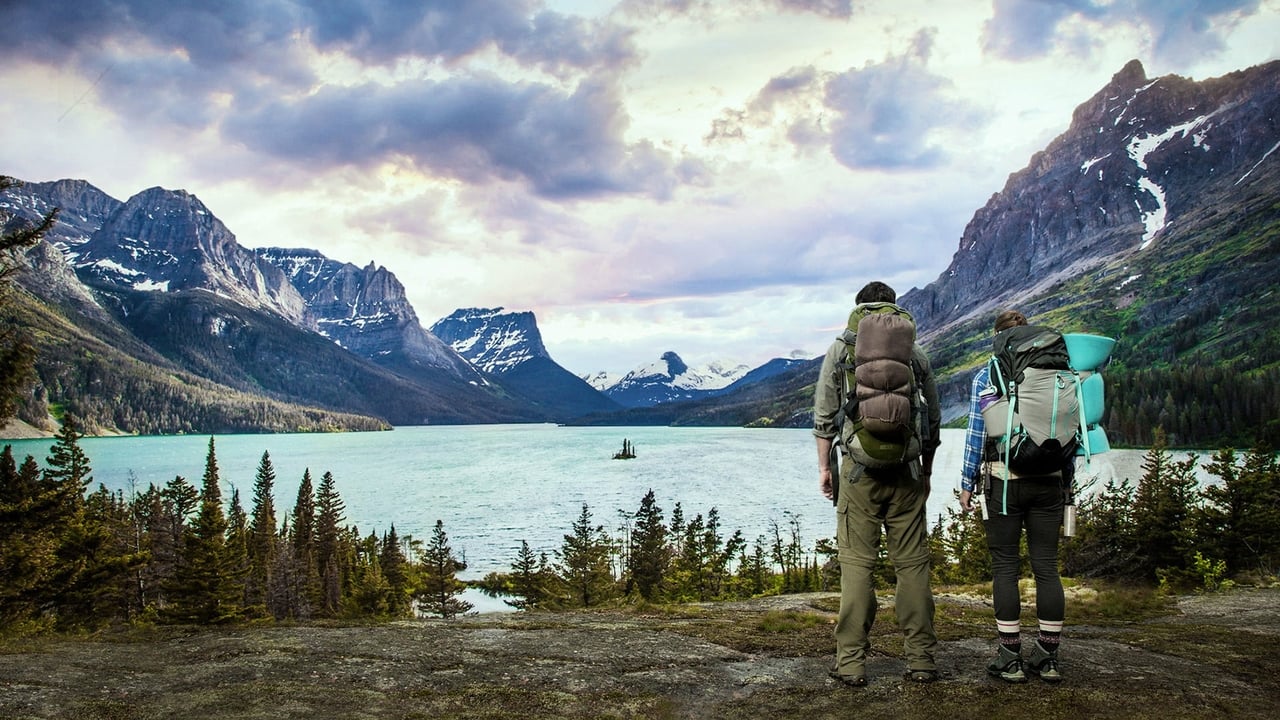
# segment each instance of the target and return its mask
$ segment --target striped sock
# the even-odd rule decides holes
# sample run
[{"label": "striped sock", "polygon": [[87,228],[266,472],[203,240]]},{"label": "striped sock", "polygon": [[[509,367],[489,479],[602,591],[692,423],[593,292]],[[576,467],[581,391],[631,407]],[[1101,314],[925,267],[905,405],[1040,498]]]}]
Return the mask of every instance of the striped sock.
[{"label": "striped sock", "polygon": [[1052,652],[1056,651],[1059,646],[1061,633],[1063,626],[1063,622],[1042,621],[1039,625],[1039,634],[1038,639],[1040,643],[1046,651]]},{"label": "striped sock", "polygon": [[1021,638],[1019,621],[1003,621],[997,620],[997,626],[998,638],[1001,645],[1010,651],[1016,653],[1020,652],[1021,648]]}]

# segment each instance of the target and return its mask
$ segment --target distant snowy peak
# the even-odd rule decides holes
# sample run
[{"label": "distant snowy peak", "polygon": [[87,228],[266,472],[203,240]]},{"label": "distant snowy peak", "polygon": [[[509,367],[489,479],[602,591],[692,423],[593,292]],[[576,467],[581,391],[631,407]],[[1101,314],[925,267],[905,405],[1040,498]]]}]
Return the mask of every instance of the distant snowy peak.
[{"label": "distant snowy peak", "polygon": [[700,373],[708,381],[702,386],[712,390],[727,387],[746,375],[751,369],[747,364],[732,364],[728,361],[712,361],[703,367]]},{"label": "distant snowy peak", "polygon": [[620,380],[621,376],[604,371],[600,371],[595,373],[582,374],[579,377],[596,389],[602,392],[606,391]]},{"label": "distant snowy peak", "polygon": [[733,365],[725,361],[716,361],[699,368],[690,368],[675,352],[667,351],[657,361],[645,364],[628,373],[614,385],[622,387],[655,381],[662,381],[676,388],[687,390],[716,390],[726,387],[749,372],[750,368],[743,364]]},{"label": "distant snowy peak", "polygon": [[431,326],[430,331],[450,346],[459,354],[484,372],[501,375],[535,358],[549,358],[532,312],[505,312],[503,307],[493,308],[469,308],[459,309]]},{"label": "distant snowy peak", "polygon": [[710,363],[700,368],[691,368],[675,352],[667,351],[655,362],[647,363],[631,371],[616,382],[610,384],[603,390],[608,396],[622,404],[631,407],[642,407],[680,400],[694,399],[716,393],[731,385],[750,371],[749,366],[721,361]]}]

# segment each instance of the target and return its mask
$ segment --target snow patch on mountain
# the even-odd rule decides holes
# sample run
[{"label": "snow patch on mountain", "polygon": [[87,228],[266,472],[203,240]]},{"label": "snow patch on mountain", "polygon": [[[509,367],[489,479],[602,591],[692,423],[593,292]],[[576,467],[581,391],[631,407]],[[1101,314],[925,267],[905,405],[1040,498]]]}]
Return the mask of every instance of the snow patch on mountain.
[{"label": "snow patch on mountain", "polygon": [[669,352],[663,354],[659,360],[641,365],[621,378],[613,387],[624,389],[638,384],[651,383],[655,380],[681,390],[708,391],[725,388],[751,370],[746,364],[733,365],[726,361],[714,361],[700,368],[691,368],[674,352]]},{"label": "snow patch on mountain", "polygon": [[583,374],[579,376],[583,380],[596,389],[602,392],[607,390],[618,382],[622,376],[605,371],[597,371],[599,372]]},{"label": "snow patch on mountain", "polygon": [[456,352],[482,371],[493,374],[504,374],[536,357],[548,357],[532,312],[506,312],[503,307],[493,308],[470,308],[460,309],[432,325],[430,331],[453,348]]}]

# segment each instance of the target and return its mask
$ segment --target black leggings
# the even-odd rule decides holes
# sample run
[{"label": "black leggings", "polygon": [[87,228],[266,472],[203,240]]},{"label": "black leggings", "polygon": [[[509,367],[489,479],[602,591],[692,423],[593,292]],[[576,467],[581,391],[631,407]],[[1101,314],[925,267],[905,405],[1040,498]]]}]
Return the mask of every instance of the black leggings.
[{"label": "black leggings", "polygon": [[1021,609],[1018,587],[1020,558],[1020,535],[1025,528],[1027,539],[1028,553],[1036,585],[1036,608],[1038,621],[1060,625],[1065,616],[1065,599],[1058,568],[1059,530],[1063,514],[1063,499],[1062,482],[1058,477],[1009,479],[1007,515],[1003,511],[1003,479],[997,476],[992,478],[988,499],[989,517],[985,524],[993,574],[993,601],[996,619],[1007,623],[1019,621]]}]

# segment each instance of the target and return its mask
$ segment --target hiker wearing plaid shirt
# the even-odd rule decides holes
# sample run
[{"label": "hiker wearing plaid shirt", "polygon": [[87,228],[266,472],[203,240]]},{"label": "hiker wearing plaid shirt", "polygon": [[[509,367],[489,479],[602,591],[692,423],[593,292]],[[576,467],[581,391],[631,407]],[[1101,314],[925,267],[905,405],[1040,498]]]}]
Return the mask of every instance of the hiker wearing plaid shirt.
[{"label": "hiker wearing plaid shirt", "polygon": [[[1046,476],[1018,476],[1008,471],[988,443],[982,409],[997,398],[990,376],[988,365],[977,372],[971,384],[968,431],[966,435],[961,482],[960,505],[965,512],[980,509],[976,501],[985,500],[984,523],[993,576],[993,599],[999,643],[998,656],[986,667],[989,675],[1014,683],[1027,682],[1025,670],[1052,684],[1063,679],[1058,669],[1058,650],[1065,612],[1065,598],[1058,567],[1058,543],[1064,503],[1063,491],[1064,473],[1072,473],[1073,466]],[[1024,529],[1036,588],[1036,609],[1039,631],[1026,662],[1021,657],[1021,604],[1018,586],[1020,566],[1020,540]],[[1024,315],[1016,311],[1003,311],[996,317],[995,332],[1028,323]]]}]

